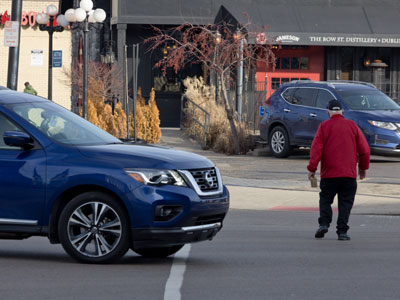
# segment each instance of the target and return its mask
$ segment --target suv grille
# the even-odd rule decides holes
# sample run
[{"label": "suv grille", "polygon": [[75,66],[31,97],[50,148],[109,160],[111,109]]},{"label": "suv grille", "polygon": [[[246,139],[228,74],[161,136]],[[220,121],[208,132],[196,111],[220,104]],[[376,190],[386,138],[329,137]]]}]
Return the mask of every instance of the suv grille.
[{"label": "suv grille", "polygon": [[207,192],[217,190],[219,186],[218,180],[215,168],[209,168],[211,169],[207,169],[189,170],[189,171],[195,180],[199,187],[202,192]]}]

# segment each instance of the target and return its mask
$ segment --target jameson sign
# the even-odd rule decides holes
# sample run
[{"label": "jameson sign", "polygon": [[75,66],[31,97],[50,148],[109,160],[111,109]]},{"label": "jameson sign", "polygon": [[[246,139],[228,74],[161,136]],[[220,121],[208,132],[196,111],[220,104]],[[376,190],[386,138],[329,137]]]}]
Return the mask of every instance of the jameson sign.
[{"label": "jameson sign", "polygon": [[378,46],[383,47],[400,47],[400,35],[369,34],[332,34],[310,33],[281,33],[267,32],[267,37],[270,42],[274,44],[291,45],[310,45],[333,46],[369,46],[374,47]]}]

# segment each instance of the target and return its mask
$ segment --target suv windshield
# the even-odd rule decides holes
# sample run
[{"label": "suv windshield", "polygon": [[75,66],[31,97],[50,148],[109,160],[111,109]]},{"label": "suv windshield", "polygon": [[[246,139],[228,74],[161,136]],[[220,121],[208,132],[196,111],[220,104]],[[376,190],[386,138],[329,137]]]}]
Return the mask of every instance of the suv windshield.
[{"label": "suv windshield", "polygon": [[79,145],[96,145],[122,143],[121,141],[108,133],[82,118],[66,109],[52,102],[48,101],[49,102],[43,102],[25,103],[8,105],[7,107],[40,130],[43,134],[56,141],[64,144]]},{"label": "suv windshield", "polygon": [[344,103],[349,109],[356,110],[400,110],[400,106],[393,100],[383,93],[377,90],[350,90],[346,91],[337,91]]}]

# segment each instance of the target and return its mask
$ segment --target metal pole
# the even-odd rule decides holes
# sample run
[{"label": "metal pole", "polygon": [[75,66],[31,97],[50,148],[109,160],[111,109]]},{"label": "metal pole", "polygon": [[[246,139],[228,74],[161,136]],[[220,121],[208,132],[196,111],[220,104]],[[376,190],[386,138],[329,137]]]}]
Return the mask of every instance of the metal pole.
[{"label": "metal pole", "polygon": [[236,102],[238,115],[238,119],[239,123],[241,122],[242,114],[242,103],[243,83],[243,47],[244,39],[242,38],[240,39],[239,50],[239,63],[237,71],[237,97]]},{"label": "metal pole", "polygon": [[[14,90],[18,89],[17,88],[18,82],[18,75],[19,55],[19,51],[21,26],[19,24],[18,37],[18,47],[10,47],[9,50],[8,64],[7,87]],[[11,21],[16,21],[21,22],[22,8],[22,0],[12,0],[12,6]]]},{"label": "metal pole", "polygon": [[52,66],[53,62],[52,58],[53,46],[53,23],[54,17],[52,16],[50,16],[49,27],[47,30],[49,35],[49,45],[48,64],[48,99],[51,100],[52,100]]},{"label": "metal pole", "polygon": [[[129,103],[129,96],[128,91],[126,94],[125,100],[126,102],[126,115],[127,117],[126,122],[127,130],[127,134],[126,138],[129,139],[129,116],[130,112]],[[125,53],[124,57],[125,69],[125,74],[124,74],[126,85],[125,87],[127,92],[128,90],[128,67],[127,62],[128,64],[127,55],[127,50],[128,46],[126,44],[125,47]]]},{"label": "metal pole", "polygon": [[88,24],[88,18],[87,16],[83,24],[84,25],[83,30],[84,35],[83,40],[83,93],[83,108],[82,110],[83,116],[87,121],[88,117],[87,113],[88,103],[88,35],[89,31]]},{"label": "metal pole", "polygon": [[138,64],[138,56],[139,44],[133,44],[133,51],[132,55],[133,61],[132,69],[133,71],[133,75],[132,80],[133,78],[133,85],[132,83],[133,89],[133,120],[134,138],[134,142],[138,141],[137,140],[136,125],[136,115],[137,95],[137,84]]}]

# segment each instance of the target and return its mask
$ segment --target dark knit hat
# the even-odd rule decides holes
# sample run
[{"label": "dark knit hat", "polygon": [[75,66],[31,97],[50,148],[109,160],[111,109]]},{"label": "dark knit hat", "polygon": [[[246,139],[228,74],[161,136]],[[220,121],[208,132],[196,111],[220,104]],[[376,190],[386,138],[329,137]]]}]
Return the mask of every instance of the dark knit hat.
[{"label": "dark knit hat", "polygon": [[327,108],[329,110],[334,111],[338,111],[342,110],[342,106],[340,102],[339,101],[334,99],[334,100],[329,101]]}]

